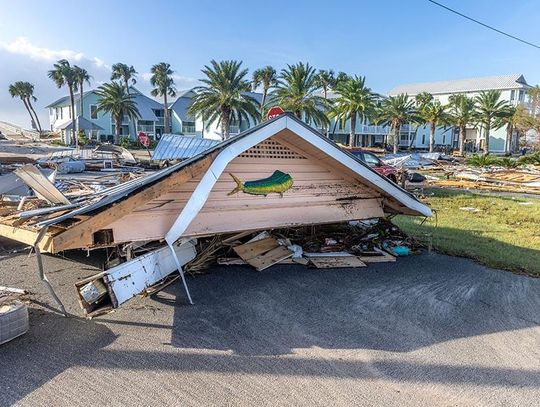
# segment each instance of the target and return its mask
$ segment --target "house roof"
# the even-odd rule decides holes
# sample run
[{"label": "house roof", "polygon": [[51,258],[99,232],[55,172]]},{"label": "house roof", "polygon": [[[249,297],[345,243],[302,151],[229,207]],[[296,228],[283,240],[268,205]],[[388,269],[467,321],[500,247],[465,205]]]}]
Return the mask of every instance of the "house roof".
[{"label": "house roof", "polygon": [[155,160],[180,159],[191,158],[201,153],[219,143],[217,140],[205,139],[201,137],[187,136],[172,134],[163,134],[160,139],[158,144],[155,149],[151,159]]},{"label": "house roof", "polygon": [[[102,127],[90,121],[83,117],[77,117],[78,121],[79,129],[82,130],[104,130]],[[73,126],[72,127],[73,122],[70,120],[69,122],[65,123],[58,127],[59,129],[64,130],[71,130]]]},{"label": "house roof", "polygon": [[[263,140],[270,137],[274,134],[271,130],[279,131],[288,128],[300,137],[311,143],[356,173],[368,183],[379,189],[386,198],[395,200],[412,213],[431,217],[431,209],[420,202],[415,196],[379,174],[366,164],[350,153],[342,149],[335,143],[300,120],[290,113],[286,113],[271,120],[262,123],[241,133],[215,145],[193,157],[145,177],[135,179],[104,190],[94,195],[89,201],[81,202],[81,207],[59,216],[51,218],[36,224],[37,227],[52,225],[81,214],[93,213],[127,197],[156,183],[176,172],[186,167],[191,166],[210,154],[226,150],[231,154],[240,154],[243,149],[243,145],[253,141],[256,145],[258,139]],[[230,145],[233,149],[227,149]]]},{"label": "house roof", "polygon": [[[156,121],[158,119],[152,110],[163,109],[163,105],[157,101],[145,95],[135,88],[131,87],[130,89],[135,97],[135,101],[139,110],[141,116],[140,120]],[[46,108],[54,107],[65,106],[70,104],[70,100],[69,95],[61,98],[50,104]],[[83,92],[83,97],[95,92],[95,89]],[[79,102],[80,98],[80,94],[76,94],[74,98],[75,103]]]},{"label": "house roof", "polygon": [[176,114],[181,121],[190,121],[192,122],[196,120],[193,116],[188,114],[188,110],[192,103],[192,97],[186,95],[190,92],[185,92],[182,96],[178,97],[174,103],[171,106],[172,111]]},{"label": "house roof", "polygon": [[411,95],[415,95],[422,92],[427,92],[433,94],[442,94],[451,93],[472,92],[486,90],[502,90],[507,89],[530,88],[522,74],[513,74],[511,75],[481,77],[465,79],[432,82],[408,84],[398,86],[389,91],[388,95],[393,96],[404,93]]}]

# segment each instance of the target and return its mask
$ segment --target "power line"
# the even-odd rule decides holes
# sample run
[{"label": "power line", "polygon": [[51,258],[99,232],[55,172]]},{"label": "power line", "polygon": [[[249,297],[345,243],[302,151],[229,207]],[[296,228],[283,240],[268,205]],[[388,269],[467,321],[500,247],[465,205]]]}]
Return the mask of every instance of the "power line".
[{"label": "power line", "polygon": [[533,47],[540,49],[540,46],[527,41],[505,32],[477,20],[459,12],[444,5],[433,0],[427,0],[427,1],[447,10],[462,17],[478,24],[484,27],[506,36],[513,39]]}]

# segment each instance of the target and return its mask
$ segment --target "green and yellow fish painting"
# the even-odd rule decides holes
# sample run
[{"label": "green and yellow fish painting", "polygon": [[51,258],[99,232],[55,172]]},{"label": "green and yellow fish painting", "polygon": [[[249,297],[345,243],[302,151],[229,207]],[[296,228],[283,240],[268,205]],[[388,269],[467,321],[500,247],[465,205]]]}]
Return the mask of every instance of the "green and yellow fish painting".
[{"label": "green and yellow fish painting", "polygon": [[271,176],[266,178],[252,181],[247,181],[243,183],[241,180],[231,173],[229,173],[237,185],[228,195],[234,194],[238,192],[242,192],[254,195],[263,195],[265,196],[271,193],[279,193],[282,197],[284,192],[291,188],[293,184],[293,179],[289,174],[276,170]]}]

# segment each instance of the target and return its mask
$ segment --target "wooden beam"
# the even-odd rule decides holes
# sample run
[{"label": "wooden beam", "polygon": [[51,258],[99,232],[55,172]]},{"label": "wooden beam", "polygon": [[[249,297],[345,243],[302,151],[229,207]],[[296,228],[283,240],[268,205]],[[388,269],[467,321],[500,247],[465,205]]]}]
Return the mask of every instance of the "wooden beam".
[{"label": "wooden beam", "polygon": [[204,173],[210,166],[218,152],[214,152],[198,161],[170,175],[165,178],[125,199],[118,202],[85,220],[70,227],[64,232],[57,235],[53,238],[53,245],[55,252],[70,249],[89,247],[93,244],[93,233],[99,230],[107,228],[107,226],[125,216],[146,203],[168,192],[172,189]]},{"label": "wooden beam", "polygon": [[[33,246],[35,242],[38,235],[39,231],[33,231],[12,226],[3,224],[0,223],[0,236],[16,241],[29,245]],[[41,241],[39,245],[40,250],[44,252],[53,252],[52,243],[52,236],[46,235]]]}]

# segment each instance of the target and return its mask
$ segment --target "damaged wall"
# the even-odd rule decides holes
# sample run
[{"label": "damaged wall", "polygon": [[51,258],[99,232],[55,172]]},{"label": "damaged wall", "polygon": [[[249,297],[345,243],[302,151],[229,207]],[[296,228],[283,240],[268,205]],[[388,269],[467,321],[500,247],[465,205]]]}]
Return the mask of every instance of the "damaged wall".
[{"label": "damaged wall", "polygon": [[[298,224],[323,223],[383,216],[379,193],[349,179],[335,167],[322,165],[320,161],[287,147],[272,137],[247,151],[234,159],[220,176],[202,209],[187,229],[185,236],[194,236],[250,229],[268,228]],[[203,174],[140,207],[131,213],[111,224],[116,241],[125,241],[155,239],[163,237],[187,202]],[[290,175],[293,181],[292,187],[284,192],[282,197],[279,193],[270,193],[266,196],[260,195],[253,195],[243,192],[228,195],[237,185],[230,174],[233,174],[243,182],[263,179],[273,174],[277,170]]]}]

